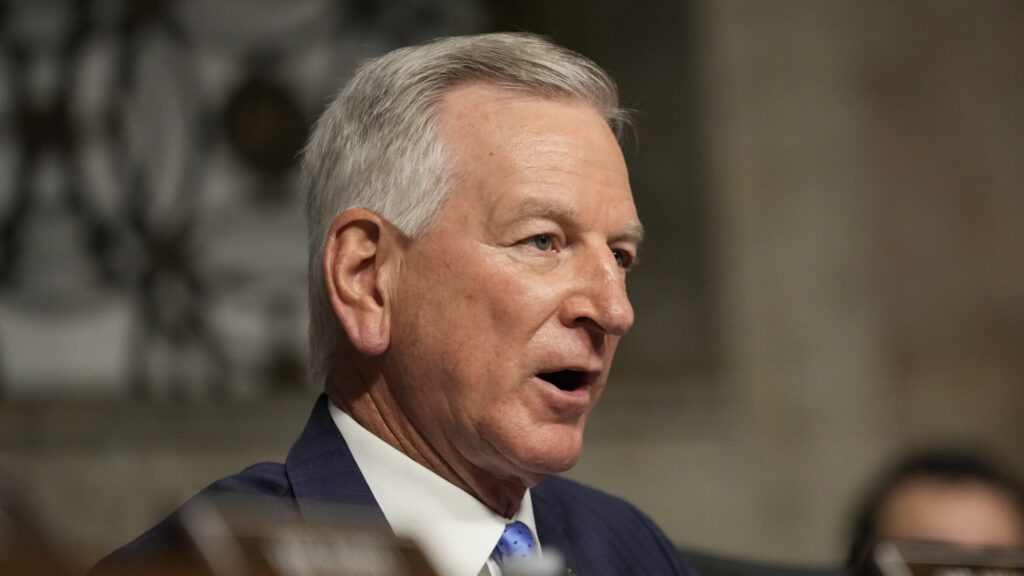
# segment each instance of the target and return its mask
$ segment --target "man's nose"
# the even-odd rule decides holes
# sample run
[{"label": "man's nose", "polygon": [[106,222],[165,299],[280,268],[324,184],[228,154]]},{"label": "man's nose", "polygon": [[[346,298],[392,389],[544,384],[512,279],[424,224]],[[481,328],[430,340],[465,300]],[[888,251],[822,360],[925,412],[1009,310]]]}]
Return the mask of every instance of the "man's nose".
[{"label": "man's nose", "polygon": [[634,322],[634,312],[628,297],[625,284],[625,272],[619,265],[613,253],[606,248],[602,250],[597,250],[583,259],[576,271],[576,288],[566,301],[563,311],[564,315],[563,321],[569,325],[582,325],[591,331],[606,335],[623,336]]}]

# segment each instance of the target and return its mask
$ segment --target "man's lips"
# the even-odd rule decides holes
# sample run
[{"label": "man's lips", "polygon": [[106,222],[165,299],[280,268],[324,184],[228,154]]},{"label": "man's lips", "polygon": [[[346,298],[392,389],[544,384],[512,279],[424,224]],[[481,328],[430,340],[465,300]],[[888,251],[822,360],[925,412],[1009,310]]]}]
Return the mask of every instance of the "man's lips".
[{"label": "man's lips", "polygon": [[565,369],[557,371],[538,373],[537,377],[553,385],[560,390],[572,392],[585,387],[593,383],[597,376],[598,372]]}]

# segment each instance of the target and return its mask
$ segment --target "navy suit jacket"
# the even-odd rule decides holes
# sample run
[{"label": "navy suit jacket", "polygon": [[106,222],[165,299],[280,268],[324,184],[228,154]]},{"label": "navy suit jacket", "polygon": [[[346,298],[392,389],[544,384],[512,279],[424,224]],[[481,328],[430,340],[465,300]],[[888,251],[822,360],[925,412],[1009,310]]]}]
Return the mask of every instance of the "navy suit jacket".
[{"label": "navy suit jacket", "polygon": [[[626,501],[564,478],[549,477],[531,490],[538,536],[542,546],[559,549],[571,574],[583,576],[662,575],[692,575],[680,559],[676,547],[648,517]],[[235,475],[219,480],[201,492],[199,496],[229,493],[285,498],[296,501],[299,509],[322,502],[362,506],[386,521],[348,447],[329,414],[326,396],[321,395],[302,434],[290,451],[284,463],[263,463],[254,465]],[[97,574],[112,571],[123,573],[132,569],[145,569],[146,562],[185,545],[173,515],[103,560],[92,571]]]}]

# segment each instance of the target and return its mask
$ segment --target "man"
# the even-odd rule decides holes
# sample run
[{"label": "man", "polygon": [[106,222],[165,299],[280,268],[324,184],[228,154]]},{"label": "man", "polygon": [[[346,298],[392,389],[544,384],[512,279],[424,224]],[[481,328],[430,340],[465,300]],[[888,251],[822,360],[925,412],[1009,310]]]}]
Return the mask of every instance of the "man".
[{"label": "man", "polygon": [[[318,122],[306,150],[303,168],[310,236],[311,374],[326,390],[284,464],[259,464],[206,490],[276,495],[297,500],[300,507],[319,501],[363,505],[381,513],[395,533],[417,540],[439,573],[455,575],[500,574],[502,557],[495,548],[510,524],[524,542],[560,552],[572,574],[685,574],[671,542],[647,517],[623,501],[552,475],[570,468],[580,456],[584,426],[605,384],[618,341],[634,321],[625,283],[643,236],[616,136],[625,123],[613,82],[591,61],[529,34],[493,34],[449,39],[389,53],[364,65]],[[109,562],[135,562],[163,543],[167,529],[159,526],[118,553]]]},{"label": "man", "polygon": [[847,568],[856,573],[864,569],[875,544],[882,541],[926,542],[964,548],[995,547],[1024,548],[1024,488],[1017,479],[984,457],[974,453],[942,449],[915,453],[897,462],[880,477],[865,499],[854,522],[852,542],[847,559]]}]

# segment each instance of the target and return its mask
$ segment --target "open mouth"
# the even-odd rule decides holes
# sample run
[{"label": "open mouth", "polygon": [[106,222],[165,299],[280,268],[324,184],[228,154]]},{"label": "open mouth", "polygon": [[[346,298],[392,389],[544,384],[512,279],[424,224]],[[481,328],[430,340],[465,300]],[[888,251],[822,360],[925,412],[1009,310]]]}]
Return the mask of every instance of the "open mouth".
[{"label": "open mouth", "polygon": [[562,370],[557,372],[543,373],[536,375],[540,378],[550,383],[559,389],[565,391],[574,391],[586,385],[588,380],[587,373],[574,370]]}]

